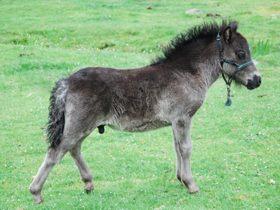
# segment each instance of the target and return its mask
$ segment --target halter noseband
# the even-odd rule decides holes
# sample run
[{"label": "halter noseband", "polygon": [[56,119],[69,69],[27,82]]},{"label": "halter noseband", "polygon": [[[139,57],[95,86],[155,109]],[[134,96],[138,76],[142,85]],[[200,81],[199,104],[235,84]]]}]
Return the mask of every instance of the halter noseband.
[{"label": "halter noseband", "polygon": [[[232,60],[225,59],[223,56],[223,48],[220,34],[218,33],[217,37],[216,38],[216,44],[219,51],[219,56],[221,68],[221,73],[224,81],[225,81],[227,88],[227,100],[225,104],[226,106],[230,106],[232,103],[231,96],[230,91],[231,93],[231,89],[230,89],[233,78],[236,73],[239,72],[249,66],[253,64],[253,61],[251,60],[241,64],[239,64]],[[223,69],[223,64],[226,63],[236,67],[236,69],[233,73],[232,75],[227,75]],[[226,78],[226,74],[227,76],[229,78]]]}]

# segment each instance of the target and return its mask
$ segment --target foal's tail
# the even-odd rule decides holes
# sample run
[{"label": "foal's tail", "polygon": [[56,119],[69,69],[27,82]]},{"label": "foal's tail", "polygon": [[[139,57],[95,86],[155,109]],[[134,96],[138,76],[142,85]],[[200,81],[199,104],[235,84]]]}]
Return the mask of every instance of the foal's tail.
[{"label": "foal's tail", "polygon": [[63,133],[65,121],[65,106],[66,98],[68,87],[68,81],[65,79],[60,79],[56,84],[51,93],[50,99],[49,112],[49,118],[47,126],[47,134],[51,149],[56,147],[60,144]]}]

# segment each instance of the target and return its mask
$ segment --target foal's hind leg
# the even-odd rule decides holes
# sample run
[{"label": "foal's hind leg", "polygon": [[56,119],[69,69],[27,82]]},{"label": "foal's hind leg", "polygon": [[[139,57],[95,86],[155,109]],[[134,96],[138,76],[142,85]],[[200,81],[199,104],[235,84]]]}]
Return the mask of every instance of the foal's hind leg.
[{"label": "foal's hind leg", "polygon": [[71,150],[70,149],[70,153],[73,158],[74,159],[77,166],[81,175],[81,177],[83,181],[85,184],[85,190],[88,194],[89,193],[93,190],[94,187],[92,181],[92,177],[91,173],[84,160],[81,153],[81,145],[82,141],[79,141],[76,146]]},{"label": "foal's hind leg", "polygon": [[45,182],[51,170],[63,157],[66,153],[67,151],[71,151],[81,140],[85,138],[86,134],[80,131],[79,133],[74,127],[69,127],[67,122],[65,128],[65,134],[63,134],[62,140],[61,142],[57,147],[53,148],[49,148],[47,154],[34,179],[30,186],[30,191],[33,195],[34,199],[36,203],[41,203],[43,200],[41,194],[42,189]]},{"label": "foal's hind leg", "polygon": [[61,142],[57,147],[53,148],[49,148],[45,159],[38,171],[38,172],[30,186],[30,191],[33,195],[34,199],[36,203],[41,203],[43,199],[42,200],[41,192],[44,184],[51,170],[55,165],[57,163],[60,161],[67,151],[69,151],[81,140],[85,138],[86,134],[86,133],[79,129],[78,123],[71,123],[70,117],[66,117],[66,121],[64,131]]},{"label": "foal's hind leg", "polygon": [[56,163],[60,161],[67,151],[61,147],[56,147],[58,148],[49,148],[49,149],[44,160],[37,173],[33,181],[30,186],[30,191],[33,195],[34,199],[36,203],[41,203],[43,200],[41,194],[41,192],[43,185],[45,182],[51,170],[55,165]]}]

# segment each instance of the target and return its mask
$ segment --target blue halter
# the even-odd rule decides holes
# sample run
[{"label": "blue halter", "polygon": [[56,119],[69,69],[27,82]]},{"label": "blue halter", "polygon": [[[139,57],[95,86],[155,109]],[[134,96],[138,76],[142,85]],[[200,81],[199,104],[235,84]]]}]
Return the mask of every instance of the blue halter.
[{"label": "blue halter", "polygon": [[[227,100],[225,104],[226,106],[230,106],[232,103],[230,91],[231,93],[231,91],[230,87],[234,76],[237,72],[239,72],[247,67],[251,65],[253,65],[253,61],[251,59],[245,63],[239,64],[232,60],[230,60],[223,58],[223,48],[220,34],[218,32],[218,34],[216,38],[216,44],[219,51],[219,56],[221,68],[221,71],[224,82],[225,81],[227,88]],[[223,64],[226,63],[236,67],[236,69],[232,75],[227,75],[228,77],[228,79],[226,78],[226,74],[223,69]]]}]

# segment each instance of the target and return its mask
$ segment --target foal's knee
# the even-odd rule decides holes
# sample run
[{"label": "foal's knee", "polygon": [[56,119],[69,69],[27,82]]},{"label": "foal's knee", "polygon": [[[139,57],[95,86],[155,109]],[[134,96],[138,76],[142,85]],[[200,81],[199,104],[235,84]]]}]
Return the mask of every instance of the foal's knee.
[{"label": "foal's knee", "polygon": [[183,142],[179,144],[181,145],[180,146],[179,149],[180,147],[180,152],[182,156],[182,158],[186,158],[190,156],[191,154],[192,148],[192,144],[189,142]]},{"label": "foal's knee", "polygon": [[51,167],[58,163],[61,158],[65,152],[64,150],[60,149],[56,149],[50,148],[48,152],[47,156],[45,160],[46,167]]}]

